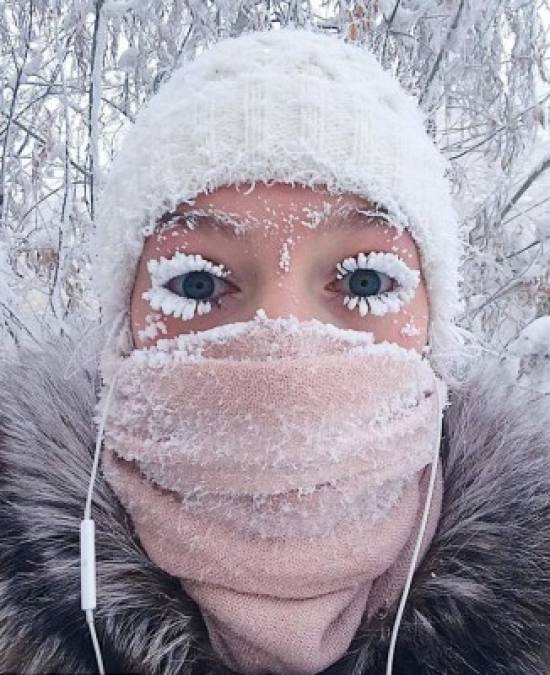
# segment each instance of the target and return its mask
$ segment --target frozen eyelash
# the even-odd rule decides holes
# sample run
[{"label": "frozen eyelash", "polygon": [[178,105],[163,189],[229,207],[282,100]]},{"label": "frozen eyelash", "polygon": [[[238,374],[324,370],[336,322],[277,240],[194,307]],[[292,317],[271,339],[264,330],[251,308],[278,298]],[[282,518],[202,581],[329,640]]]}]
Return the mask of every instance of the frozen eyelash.
[{"label": "frozen eyelash", "polygon": [[403,306],[413,298],[420,279],[420,271],[411,269],[398,255],[387,252],[372,252],[367,255],[361,252],[355,257],[349,257],[336,265],[338,273],[336,278],[341,279],[359,269],[370,269],[386,274],[396,280],[399,285],[395,290],[383,292],[377,296],[362,296],[354,295],[345,297],[344,303],[350,311],[358,307],[360,315],[364,316],[368,313],[378,316],[382,316],[389,312],[399,312]]},{"label": "frozen eyelash", "polygon": [[226,277],[230,272],[221,265],[217,265],[205,259],[199,254],[184,254],[179,251],[171,258],[167,259],[162,257],[158,260],[152,259],[148,261],[147,267],[151,277],[152,284],[151,288],[142,294],[142,298],[148,301],[153,310],[161,311],[166,315],[172,315],[183,320],[191,320],[196,314],[201,315],[211,312],[211,301],[206,301],[180,297],[164,286],[174,277],[194,271],[206,271],[220,278]]}]

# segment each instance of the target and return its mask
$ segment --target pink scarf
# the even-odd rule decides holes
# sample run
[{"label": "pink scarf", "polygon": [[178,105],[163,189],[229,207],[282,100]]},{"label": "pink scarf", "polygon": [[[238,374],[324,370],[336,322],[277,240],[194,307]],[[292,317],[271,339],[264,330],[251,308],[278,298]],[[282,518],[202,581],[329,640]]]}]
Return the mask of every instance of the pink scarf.
[{"label": "pink scarf", "polygon": [[[360,625],[400,597],[420,524],[441,412],[437,407],[434,386],[441,386],[428,362],[413,351],[385,343],[373,345],[371,334],[338,329],[315,322],[263,319],[182,336],[151,350],[136,350],[120,364],[105,432],[104,473],[131,517],[144,548],[155,564],[181,579],[182,588],[199,604],[213,647],[227,666],[242,673],[316,674],[342,657]],[[439,519],[442,495],[440,466],[421,553],[427,550]]]}]

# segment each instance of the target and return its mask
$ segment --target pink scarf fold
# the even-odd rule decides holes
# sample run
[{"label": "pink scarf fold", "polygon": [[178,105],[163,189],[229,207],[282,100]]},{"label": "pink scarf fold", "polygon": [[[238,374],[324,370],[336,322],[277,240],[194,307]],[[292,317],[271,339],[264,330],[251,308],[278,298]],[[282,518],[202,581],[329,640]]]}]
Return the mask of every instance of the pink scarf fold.
[{"label": "pink scarf fold", "polygon": [[[206,331],[200,336],[183,336],[161,348],[133,353],[120,366],[105,432],[104,473],[130,515],[145,550],[156,564],[181,579],[182,588],[200,606],[213,647],[225,664],[240,673],[316,674],[343,656],[359,626],[400,596],[417,538],[441,414],[433,394],[438,381],[427,361],[414,352],[387,344],[373,345],[370,334],[324,328],[317,322],[262,321],[247,322],[241,330]],[[442,501],[442,480],[440,466],[420,556],[426,552],[437,526]]]}]

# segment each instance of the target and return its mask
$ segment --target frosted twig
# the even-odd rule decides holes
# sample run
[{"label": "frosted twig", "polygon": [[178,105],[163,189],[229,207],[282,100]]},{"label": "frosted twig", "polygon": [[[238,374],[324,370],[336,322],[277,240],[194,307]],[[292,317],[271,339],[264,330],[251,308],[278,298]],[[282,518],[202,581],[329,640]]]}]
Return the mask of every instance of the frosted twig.
[{"label": "frosted twig", "polygon": [[92,45],[92,64],[89,103],[89,128],[90,150],[90,179],[91,201],[91,217],[94,218],[95,210],[96,190],[99,174],[98,133],[98,120],[102,89],[102,68],[106,37],[106,27],[102,12],[104,0],[96,0],[94,31]]}]

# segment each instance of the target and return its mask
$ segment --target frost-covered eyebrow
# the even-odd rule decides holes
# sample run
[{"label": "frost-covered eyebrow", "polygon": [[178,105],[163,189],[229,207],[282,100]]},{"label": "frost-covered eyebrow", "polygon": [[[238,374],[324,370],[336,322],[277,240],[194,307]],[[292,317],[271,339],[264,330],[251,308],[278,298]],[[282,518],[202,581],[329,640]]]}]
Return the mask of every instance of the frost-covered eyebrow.
[{"label": "frost-covered eyebrow", "polygon": [[392,224],[387,211],[384,207],[378,206],[366,207],[350,206],[348,205],[337,211],[334,215],[334,219],[340,227],[348,227],[352,228],[376,225],[383,225],[390,226]]},{"label": "frost-covered eyebrow", "polygon": [[204,228],[213,227],[219,228],[220,233],[228,236],[234,234],[234,227],[242,227],[243,223],[243,217],[237,218],[232,216],[226,212],[216,209],[193,209],[183,213],[175,211],[165,213],[157,222],[157,227],[163,230],[181,226],[193,229],[199,224]]},{"label": "frost-covered eyebrow", "polygon": [[[177,211],[165,213],[157,222],[157,227],[161,230],[171,229],[175,227],[183,226],[193,230],[198,223],[204,228],[215,227],[224,235],[229,236],[234,234],[235,229],[243,229],[248,223],[257,226],[261,224],[258,220],[232,214],[218,209],[193,209],[182,213]],[[347,227],[354,229],[371,225],[392,225],[385,207],[377,206],[368,207],[345,204],[331,212],[305,209],[304,222],[314,222],[313,228],[325,223],[333,223],[341,227]]]}]

